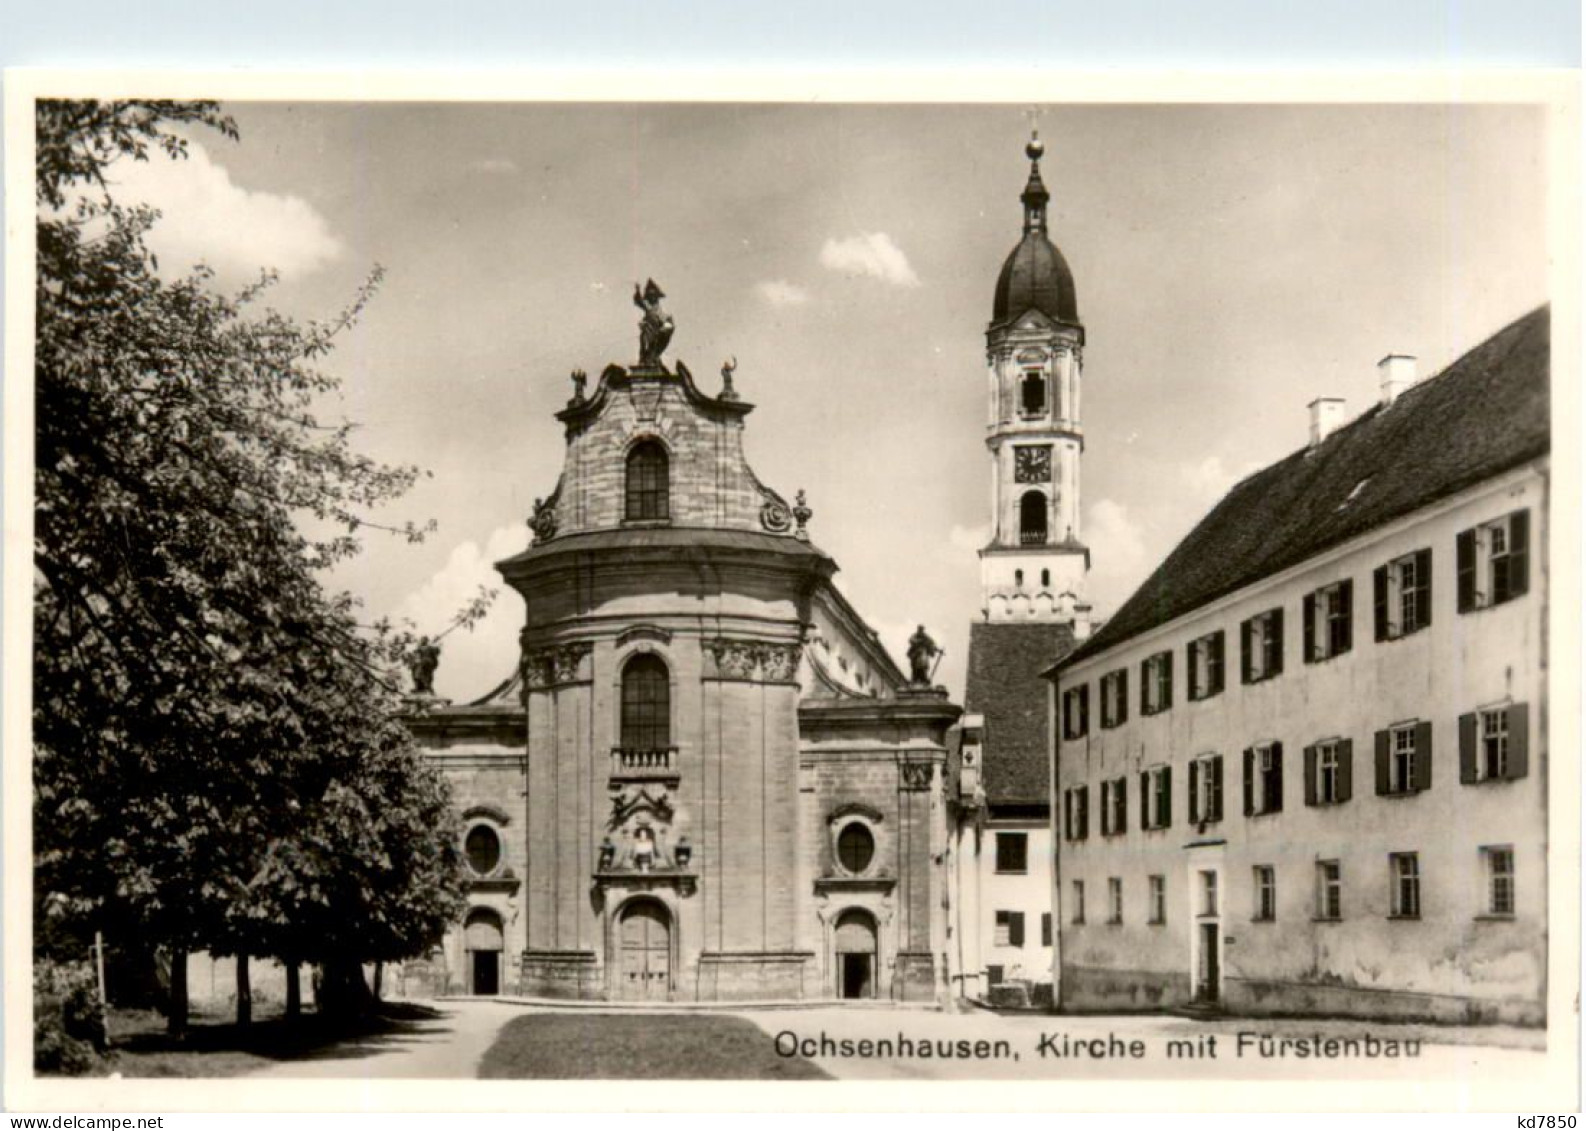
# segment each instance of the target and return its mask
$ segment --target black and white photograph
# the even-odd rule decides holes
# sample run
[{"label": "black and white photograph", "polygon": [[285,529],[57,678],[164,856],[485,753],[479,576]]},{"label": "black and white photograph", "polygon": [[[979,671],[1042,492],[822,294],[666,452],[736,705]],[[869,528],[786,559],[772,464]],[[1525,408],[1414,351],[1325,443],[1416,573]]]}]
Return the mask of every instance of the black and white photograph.
[{"label": "black and white photograph", "polygon": [[1167,1102],[1176,1087],[1203,1105],[1513,1109],[1525,1095],[1578,1106],[1579,838],[1578,88],[1539,80],[1253,89],[1142,82],[1137,94],[772,97],[730,87],[693,99],[659,89],[512,98],[433,86],[80,81],[8,89],[11,232],[6,424],[6,1079],[39,1110],[423,1106],[408,1086],[431,1081],[449,1105],[539,1106],[591,1081],[732,1081],[820,1108],[838,1083],[909,1082],[923,1104],[993,1109],[1011,1092],[1046,1110]]}]

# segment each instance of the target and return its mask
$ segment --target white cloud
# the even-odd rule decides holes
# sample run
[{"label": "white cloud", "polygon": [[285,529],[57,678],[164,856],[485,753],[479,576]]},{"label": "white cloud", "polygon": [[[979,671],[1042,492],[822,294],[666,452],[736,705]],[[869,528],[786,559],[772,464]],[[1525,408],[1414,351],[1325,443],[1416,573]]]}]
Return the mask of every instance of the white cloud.
[{"label": "white cloud", "polygon": [[757,283],[756,290],[760,296],[771,305],[778,307],[805,304],[809,299],[809,293],[797,285],[781,280],[770,280]]},{"label": "white cloud", "polygon": [[471,630],[455,629],[441,642],[442,656],[436,679],[437,693],[460,702],[479,698],[513,673],[517,655],[517,637],[522,625],[522,601],[494,568],[494,563],[526,549],[529,539],[527,528],[520,524],[500,527],[492,532],[483,546],[470,540],[455,547],[440,570],[398,604],[393,617],[412,621],[420,634],[440,634],[483,586],[500,590],[488,615]]},{"label": "white cloud", "polygon": [[897,286],[916,287],[920,285],[920,281],[904,253],[885,232],[860,234],[843,240],[832,238],[826,240],[820,251],[820,263],[829,269],[851,276],[869,276]]},{"label": "white cloud", "polygon": [[254,275],[260,268],[274,268],[284,277],[311,273],[341,257],[345,249],[322,215],[301,197],[249,190],[235,184],[226,168],[216,163],[201,144],[189,140],[186,160],[170,160],[161,155],[144,162],[121,160],[109,169],[112,193],[123,202],[142,201],[161,209],[163,216],[148,236],[149,246],[161,261],[162,270],[179,275],[202,261],[220,273]]},{"label": "white cloud", "polygon": [[989,524],[982,524],[974,526],[964,526],[956,524],[950,529],[948,537],[950,544],[959,549],[977,552],[985,547],[991,538],[991,530]]},{"label": "white cloud", "polygon": [[1154,563],[1148,555],[1144,528],[1129,513],[1126,507],[1109,499],[1100,499],[1088,508],[1083,538],[1092,551],[1092,570],[1089,577],[1089,594],[1100,616],[1110,615],[1141,583]]}]

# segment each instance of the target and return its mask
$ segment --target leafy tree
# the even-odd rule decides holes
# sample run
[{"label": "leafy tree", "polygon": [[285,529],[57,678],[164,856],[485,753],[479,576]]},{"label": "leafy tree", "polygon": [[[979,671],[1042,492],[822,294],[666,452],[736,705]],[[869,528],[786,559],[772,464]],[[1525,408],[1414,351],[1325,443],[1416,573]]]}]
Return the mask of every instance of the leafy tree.
[{"label": "leafy tree", "polygon": [[105,171],[114,161],[185,156],[184,128],[211,127],[235,139],[235,125],[212,103],[50,101],[38,103],[34,744],[36,911],[41,922],[90,922],[170,949],[173,1031],[185,1025],[185,953],[196,948],[343,963],[415,953],[456,915],[461,873],[443,785],[393,721],[397,666],[413,638],[384,624],[361,629],[354,600],[325,590],[320,572],[359,551],[364,529],[388,529],[418,541],[428,528],[374,524],[369,512],[406,492],[417,470],[377,463],[351,448],[351,423],[321,423],[315,406],[338,382],[317,366],[374,293],[378,272],[336,319],[302,326],[258,304],[271,275],[233,295],[216,294],[206,269],[167,282],[143,241],[158,213],[109,198]]}]

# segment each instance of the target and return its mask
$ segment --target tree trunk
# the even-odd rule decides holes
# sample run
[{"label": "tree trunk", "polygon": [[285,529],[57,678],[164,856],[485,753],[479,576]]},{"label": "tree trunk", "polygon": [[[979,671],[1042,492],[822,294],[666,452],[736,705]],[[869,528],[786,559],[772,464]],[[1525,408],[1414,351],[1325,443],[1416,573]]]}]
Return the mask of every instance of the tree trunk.
[{"label": "tree trunk", "polygon": [[301,995],[300,964],[293,961],[286,964],[286,990],[285,1013],[286,1019],[290,1022],[298,1020],[301,1015]]},{"label": "tree trunk", "polygon": [[252,1001],[249,968],[249,956],[245,953],[238,953],[236,957],[236,1024],[240,1027],[246,1027],[251,1024],[252,1012]]},{"label": "tree trunk", "polygon": [[187,950],[174,946],[171,950],[167,1020],[167,1032],[171,1037],[180,1039],[186,1035],[188,1018]]},{"label": "tree trunk", "polygon": [[321,968],[321,981],[317,996],[319,1012],[344,1018],[353,1017],[370,1012],[374,1000],[364,979],[360,963],[352,959],[334,959],[324,963]]}]

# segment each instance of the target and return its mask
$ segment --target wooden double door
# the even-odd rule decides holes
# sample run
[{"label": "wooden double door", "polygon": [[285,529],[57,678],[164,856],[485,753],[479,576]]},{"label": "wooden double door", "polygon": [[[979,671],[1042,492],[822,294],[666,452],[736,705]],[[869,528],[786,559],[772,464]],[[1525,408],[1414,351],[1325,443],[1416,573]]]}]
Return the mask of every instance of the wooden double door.
[{"label": "wooden double door", "polygon": [[669,1000],[672,987],[672,927],[669,913],[661,903],[652,899],[633,901],[623,908],[618,926],[618,945],[617,996],[622,1000]]}]

